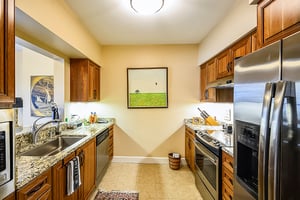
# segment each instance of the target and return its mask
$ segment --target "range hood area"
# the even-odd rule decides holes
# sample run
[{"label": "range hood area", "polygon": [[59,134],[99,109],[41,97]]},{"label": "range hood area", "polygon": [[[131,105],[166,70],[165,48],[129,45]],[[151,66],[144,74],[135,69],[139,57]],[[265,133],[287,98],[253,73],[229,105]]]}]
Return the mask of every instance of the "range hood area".
[{"label": "range hood area", "polygon": [[229,76],[227,77],[223,77],[225,78],[218,79],[215,81],[207,84],[207,89],[209,88],[224,89],[228,88],[232,88],[234,87],[233,76]]}]

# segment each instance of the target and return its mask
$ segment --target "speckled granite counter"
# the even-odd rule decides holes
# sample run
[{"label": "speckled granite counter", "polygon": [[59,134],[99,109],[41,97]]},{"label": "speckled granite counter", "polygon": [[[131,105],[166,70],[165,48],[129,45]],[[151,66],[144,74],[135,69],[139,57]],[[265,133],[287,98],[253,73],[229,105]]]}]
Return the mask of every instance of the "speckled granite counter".
[{"label": "speckled granite counter", "polygon": [[[19,189],[26,184],[48,169],[68,155],[73,152],[79,147],[83,145],[110,126],[115,123],[113,121],[103,124],[95,124],[91,126],[83,127],[78,128],[74,130],[65,130],[61,132],[61,135],[88,135],[59,153],[55,155],[51,156],[44,156],[40,157],[36,156],[20,156],[17,153],[16,160],[16,189]],[[19,153],[24,151],[22,150],[18,150]]]}]

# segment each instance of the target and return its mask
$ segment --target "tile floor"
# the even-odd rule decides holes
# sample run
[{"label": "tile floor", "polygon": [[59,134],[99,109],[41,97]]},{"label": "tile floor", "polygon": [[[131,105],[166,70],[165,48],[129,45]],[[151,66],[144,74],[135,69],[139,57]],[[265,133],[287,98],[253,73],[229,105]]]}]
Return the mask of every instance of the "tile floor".
[{"label": "tile floor", "polygon": [[[187,166],[183,166],[178,170],[171,170],[167,164],[143,164],[115,163],[111,163],[105,175],[102,180],[97,189],[101,189],[107,191],[115,190],[128,191],[139,191],[139,200],[203,200],[197,189],[195,185],[194,178],[192,173]],[[93,200],[95,196],[97,191],[95,191],[90,200]]]}]

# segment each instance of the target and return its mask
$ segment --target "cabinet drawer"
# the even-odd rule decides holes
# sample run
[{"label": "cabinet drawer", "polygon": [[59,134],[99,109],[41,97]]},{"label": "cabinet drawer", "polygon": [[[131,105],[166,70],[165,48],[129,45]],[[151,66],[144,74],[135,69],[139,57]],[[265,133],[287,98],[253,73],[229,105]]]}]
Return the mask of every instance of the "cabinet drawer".
[{"label": "cabinet drawer", "polygon": [[222,163],[223,167],[227,168],[233,175],[233,157],[228,154],[227,153],[223,151],[222,154]]},{"label": "cabinet drawer", "polygon": [[233,198],[233,192],[226,184],[222,184],[222,199],[225,200],[232,200]]},{"label": "cabinet drawer", "polygon": [[49,170],[45,172],[37,178],[25,186],[17,192],[18,199],[21,200],[27,200],[44,199],[42,200],[48,199],[52,199],[51,194],[51,170]]},{"label": "cabinet drawer", "polygon": [[223,168],[222,171],[222,178],[223,178],[222,182],[226,184],[230,189],[231,190],[233,191],[233,174],[228,170],[225,168]]}]

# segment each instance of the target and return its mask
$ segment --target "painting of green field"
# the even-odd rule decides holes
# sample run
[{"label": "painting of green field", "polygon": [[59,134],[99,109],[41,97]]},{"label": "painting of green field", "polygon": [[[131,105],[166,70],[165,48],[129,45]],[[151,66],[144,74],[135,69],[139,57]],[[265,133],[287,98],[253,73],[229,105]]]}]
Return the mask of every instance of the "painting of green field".
[{"label": "painting of green field", "polygon": [[129,106],[132,107],[167,107],[167,94],[165,93],[130,93]]}]

